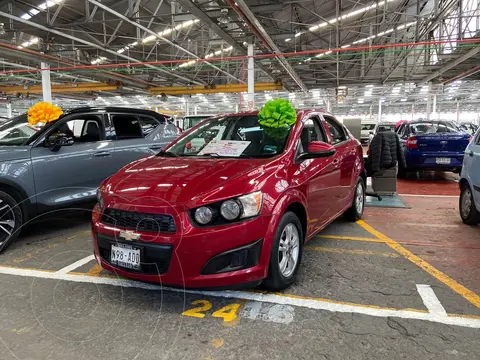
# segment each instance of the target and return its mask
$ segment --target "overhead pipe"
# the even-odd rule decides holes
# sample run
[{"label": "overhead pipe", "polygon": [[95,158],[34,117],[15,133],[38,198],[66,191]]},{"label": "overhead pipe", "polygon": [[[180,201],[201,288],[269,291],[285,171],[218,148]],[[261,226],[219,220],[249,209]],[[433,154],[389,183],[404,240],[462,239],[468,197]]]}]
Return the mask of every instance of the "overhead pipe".
[{"label": "overhead pipe", "polygon": [[[281,54],[280,50],[275,43],[270,37],[248,6],[243,0],[225,0],[236,13],[246,22],[248,26],[257,36],[262,42],[267,49],[276,54]],[[306,93],[308,89],[295,71],[287,61],[281,57],[276,56],[281,65],[299,87]]]}]

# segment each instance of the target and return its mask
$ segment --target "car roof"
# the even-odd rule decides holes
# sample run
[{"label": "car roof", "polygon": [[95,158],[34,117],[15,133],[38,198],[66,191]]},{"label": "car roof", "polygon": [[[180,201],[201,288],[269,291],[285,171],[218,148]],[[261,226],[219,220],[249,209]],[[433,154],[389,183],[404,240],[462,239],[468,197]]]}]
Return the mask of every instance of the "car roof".
[{"label": "car roof", "polygon": [[[297,114],[297,117],[300,116],[302,117],[306,115],[311,113],[315,113],[319,112],[324,114],[327,115],[333,116],[332,114],[320,108],[310,108],[312,109],[308,109],[296,110]],[[227,113],[212,115],[213,116],[217,117],[236,116],[253,116],[258,115],[259,111],[245,111],[247,112]]]},{"label": "car roof", "polygon": [[168,118],[171,116],[163,114],[150,110],[132,108],[120,107],[81,107],[66,111],[64,115],[70,114],[90,112],[96,112],[100,111],[105,112],[117,112],[137,114],[152,115],[159,115]]}]

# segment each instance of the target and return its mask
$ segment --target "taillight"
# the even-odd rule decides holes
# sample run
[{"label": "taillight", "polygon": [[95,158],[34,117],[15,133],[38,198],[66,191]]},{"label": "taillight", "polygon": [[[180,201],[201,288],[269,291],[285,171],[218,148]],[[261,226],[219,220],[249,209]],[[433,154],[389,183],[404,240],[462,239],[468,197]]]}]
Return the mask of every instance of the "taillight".
[{"label": "taillight", "polygon": [[418,149],[417,140],[417,138],[415,137],[411,137],[407,139],[406,143],[406,147],[409,148],[414,149]]}]

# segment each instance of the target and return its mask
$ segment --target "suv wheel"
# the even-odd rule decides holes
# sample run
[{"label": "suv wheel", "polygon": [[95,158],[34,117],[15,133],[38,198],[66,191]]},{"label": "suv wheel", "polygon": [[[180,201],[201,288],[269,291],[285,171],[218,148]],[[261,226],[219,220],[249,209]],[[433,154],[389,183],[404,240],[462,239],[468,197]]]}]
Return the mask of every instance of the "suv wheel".
[{"label": "suv wheel", "polygon": [[474,226],[480,223],[480,214],[476,208],[474,200],[473,195],[470,188],[468,183],[465,183],[462,185],[459,203],[460,216],[465,224]]},{"label": "suv wheel", "polygon": [[20,206],[16,200],[8,194],[0,190],[0,253],[4,251],[9,245],[15,241],[19,234],[21,227],[23,223],[23,215]]}]

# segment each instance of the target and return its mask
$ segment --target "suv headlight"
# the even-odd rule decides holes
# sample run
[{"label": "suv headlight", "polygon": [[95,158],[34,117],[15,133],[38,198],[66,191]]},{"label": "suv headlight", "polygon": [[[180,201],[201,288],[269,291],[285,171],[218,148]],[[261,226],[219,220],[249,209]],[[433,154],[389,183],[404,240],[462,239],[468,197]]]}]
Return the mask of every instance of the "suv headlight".
[{"label": "suv headlight", "polygon": [[211,204],[200,207],[191,211],[191,214],[197,224],[203,226],[210,225],[221,225],[235,222],[240,220],[257,216],[261,210],[263,202],[263,193],[259,191],[253,193]]}]

